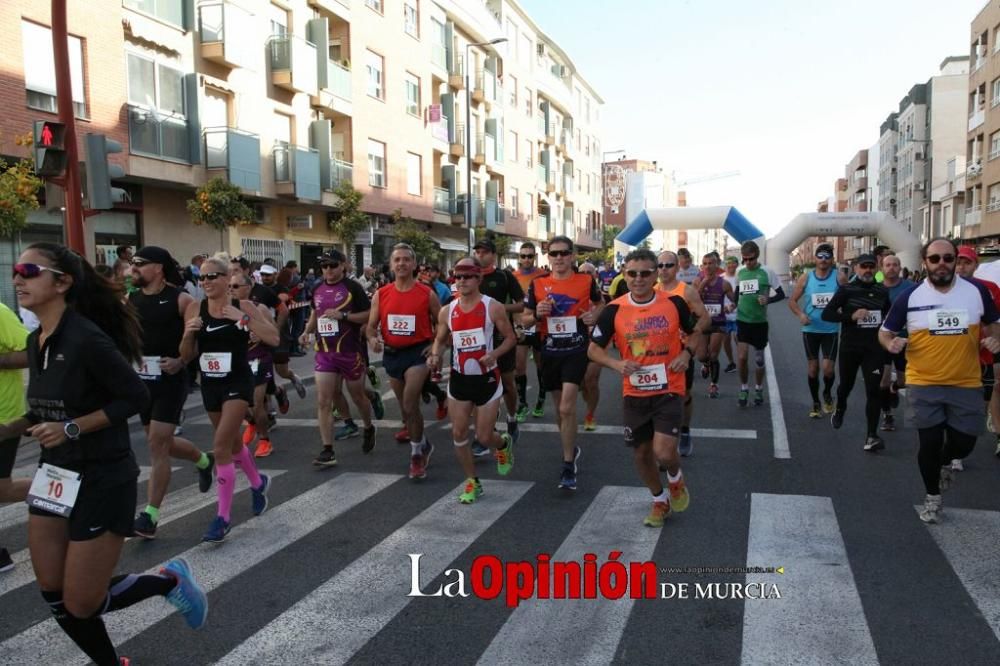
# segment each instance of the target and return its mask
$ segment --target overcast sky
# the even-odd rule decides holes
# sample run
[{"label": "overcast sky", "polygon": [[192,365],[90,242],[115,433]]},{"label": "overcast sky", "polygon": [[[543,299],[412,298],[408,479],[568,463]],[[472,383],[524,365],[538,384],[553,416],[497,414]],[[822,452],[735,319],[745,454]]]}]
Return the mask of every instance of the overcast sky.
[{"label": "overcast sky", "polygon": [[985,0],[752,0],[518,0],[542,30],[567,52],[578,70],[606,101],[602,114],[603,150],[624,149],[630,158],[654,160],[682,180],[738,169],[742,176],[686,187],[689,205],[734,205],[770,236],[801,212],[815,210],[816,203],[832,193],[834,182],[857,151],[876,143],[881,123],[914,84],[928,81],[948,55],[968,55],[972,20],[986,4]]}]

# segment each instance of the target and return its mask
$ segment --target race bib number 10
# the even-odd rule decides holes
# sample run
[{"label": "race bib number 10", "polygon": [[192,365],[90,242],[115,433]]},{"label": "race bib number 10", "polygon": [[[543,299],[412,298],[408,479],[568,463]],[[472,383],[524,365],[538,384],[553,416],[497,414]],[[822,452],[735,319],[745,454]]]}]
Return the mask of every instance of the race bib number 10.
[{"label": "race bib number 10", "polygon": [[413,336],[415,333],[415,315],[397,315],[389,314],[387,320],[389,330],[388,333],[400,336]]},{"label": "race bib number 10", "polygon": [[969,319],[967,310],[934,310],[928,313],[929,320],[928,325],[928,329],[931,335],[960,335],[968,333]]},{"label": "race bib number 10", "polygon": [[80,486],[81,474],[45,463],[37,471],[31,484],[26,501],[29,506],[63,517],[69,516],[75,504]]}]

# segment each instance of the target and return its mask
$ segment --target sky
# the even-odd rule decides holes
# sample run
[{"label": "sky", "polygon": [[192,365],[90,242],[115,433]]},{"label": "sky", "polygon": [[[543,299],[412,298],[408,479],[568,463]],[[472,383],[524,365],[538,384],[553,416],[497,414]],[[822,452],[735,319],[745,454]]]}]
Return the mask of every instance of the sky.
[{"label": "sky", "polygon": [[751,0],[517,0],[542,31],[562,47],[578,71],[605,101],[601,117],[602,151],[623,149],[629,158],[655,160],[667,171],[675,171],[679,181],[737,170],[741,176],[686,186],[688,206],[733,205],[770,237],[799,213],[812,211],[833,192],[833,184],[857,152],[878,142],[880,126],[914,84],[927,82],[947,56],[968,55],[972,41],[971,22],[986,5],[986,0]]}]

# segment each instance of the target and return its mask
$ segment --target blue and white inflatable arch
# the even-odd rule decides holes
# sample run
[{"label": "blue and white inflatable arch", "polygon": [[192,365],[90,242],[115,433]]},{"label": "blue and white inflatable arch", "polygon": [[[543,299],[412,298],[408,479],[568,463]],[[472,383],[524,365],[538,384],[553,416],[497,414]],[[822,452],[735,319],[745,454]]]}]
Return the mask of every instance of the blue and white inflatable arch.
[{"label": "blue and white inflatable arch", "polygon": [[615,240],[636,247],[655,230],[681,230],[722,228],[739,243],[755,239],[764,251],[764,234],[745,218],[734,206],[716,206],[714,207],[690,207],[645,209],[618,234]]}]

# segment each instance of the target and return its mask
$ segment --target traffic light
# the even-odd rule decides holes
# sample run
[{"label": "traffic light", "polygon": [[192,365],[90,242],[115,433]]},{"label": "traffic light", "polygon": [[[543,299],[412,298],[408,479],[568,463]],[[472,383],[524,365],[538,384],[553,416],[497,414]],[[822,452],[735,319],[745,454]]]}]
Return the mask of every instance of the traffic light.
[{"label": "traffic light", "polygon": [[67,156],[64,143],[65,139],[66,127],[63,123],[48,121],[34,121],[34,140],[33,147],[36,174],[41,177],[54,177],[64,175],[67,163]]},{"label": "traffic light", "polygon": [[88,203],[89,208],[99,210],[111,209],[114,203],[123,201],[126,196],[125,191],[119,188],[112,187],[111,180],[125,176],[124,168],[108,163],[108,154],[122,152],[122,147],[118,142],[108,139],[104,134],[87,133],[85,143],[85,180]]}]

